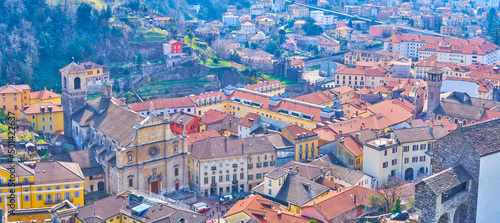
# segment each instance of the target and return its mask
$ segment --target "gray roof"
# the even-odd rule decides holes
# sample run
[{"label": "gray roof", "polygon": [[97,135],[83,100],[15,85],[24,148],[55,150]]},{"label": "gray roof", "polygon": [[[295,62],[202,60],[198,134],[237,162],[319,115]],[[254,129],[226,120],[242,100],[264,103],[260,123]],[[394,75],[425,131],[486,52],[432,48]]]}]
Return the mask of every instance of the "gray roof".
[{"label": "gray roof", "polygon": [[223,136],[217,136],[204,139],[196,142],[191,146],[189,147],[189,151],[192,156],[197,159],[211,159],[227,157],[240,156],[251,154],[270,152],[274,152],[275,150],[272,144],[267,137],[255,137],[245,138],[241,140],[239,139],[229,139]]},{"label": "gray roof", "polygon": [[500,102],[484,99],[479,98],[471,97],[466,93],[464,92],[460,92],[455,91],[451,92],[440,94],[440,98],[445,98],[445,102],[450,102],[464,104],[482,108],[484,106],[485,109],[489,109],[490,110],[495,107],[500,107]]},{"label": "gray roof", "polygon": [[311,180],[327,172],[327,168],[323,168],[322,166],[313,165],[305,163],[295,162],[297,161],[291,161],[280,167],[283,168],[289,168],[297,170],[299,175],[310,180]]},{"label": "gray roof", "polygon": [[348,133],[361,143],[363,144],[364,143],[371,140],[376,139],[376,133],[374,132],[370,129],[361,129],[363,130],[359,130],[352,132]]},{"label": "gray roof", "polygon": [[284,137],[280,134],[276,133],[277,134],[266,134],[267,137],[276,149],[287,148],[293,148],[294,146],[294,144],[290,142]]},{"label": "gray roof", "polygon": [[81,73],[85,73],[87,72],[85,68],[83,66],[79,65],[74,62],[71,63],[63,68],[59,70],[62,74],[68,74]]},{"label": "gray roof", "polygon": [[455,167],[451,167],[438,173],[423,179],[422,181],[435,193],[433,194],[439,195],[446,191],[467,181],[471,179],[471,177],[461,164]]},{"label": "gray roof", "polygon": [[452,141],[453,140],[461,142],[464,141],[471,145],[472,149],[476,150],[479,156],[484,156],[498,152],[500,152],[500,141],[498,137],[500,134],[500,118],[487,121],[465,126],[461,128],[455,130],[447,136],[442,138],[450,139],[447,137],[452,137]]},{"label": "gray roof", "polygon": [[481,107],[476,107],[469,105],[466,104],[452,103],[445,101],[446,102],[441,101],[440,104],[434,111],[436,114],[440,114],[445,116],[463,118],[470,120],[472,120],[479,121],[482,115],[483,111]]},{"label": "gray roof", "polygon": [[180,112],[178,113],[176,113],[170,116],[170,121],[175,122],[173,123],[181,124],[181,119],[183,123],[183,125],[185,125],[191,122],[196,116],[193,115],[188,113]]},{"label": "gray roof", "polygon": [[448,134],[448,130],[442,126],[433,126],[429,127],[425,127],[411,128],[394,130],[394,132],[401,143],[417,142],[422,141],[435,140],[440,138]]},{"label": "gray roof", "polygon": [[74,114],[70,117],[81,126],[92,126],[107,136],[123,145],[129,144],[133,139],[135,132],[134,126],[138,123],[137,121],[138,117],[142,121],[144,118],[140,116],[135,112],[121,106],[122,102],[116,99],[112,98],[109,100],[99,98],[94,100],[88,101],[86,106]]},{"label": "gray roof", "polygon": [[266,174],[265,177],[267,177],[275,180],[287,174],[288,174],[289,170],[285,168],[278,167],[274,169]]},{"label": "gray roof", "polygon": [[[289,202],[292,204],[299,206],[304,204],[326,192],[330,191],[330,188],[309,180],[305,178],[300,176],[292,171],[291,170],[288,174],[279,191],[274,199],[281,203],[285,204]],[[264,182],[254,188],[253,191],[262,195],[268,197],[267,192],[263,190],[265,190]]]},{"label": "gray roof", "polygon": [[357,170],[353,170],[342,166],[331,163],[329,159],[327,155],[317,159],[310,163],[313,165],[321,166],[325,168],[329,168],[333,177],[343,180],[352,185],[356,185],[364,176],[367,176],[371,178],[371,176]]}]

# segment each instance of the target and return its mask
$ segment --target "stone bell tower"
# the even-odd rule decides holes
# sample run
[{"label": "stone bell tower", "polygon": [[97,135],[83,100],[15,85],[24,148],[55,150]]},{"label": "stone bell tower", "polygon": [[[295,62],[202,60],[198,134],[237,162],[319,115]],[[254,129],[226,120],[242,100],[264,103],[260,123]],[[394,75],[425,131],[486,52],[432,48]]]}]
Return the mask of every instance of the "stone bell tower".
[{"label": "stone bell tower", "polygon": [[60,70],[62,83],[62,104],[63,108],[64,128],[64,134],[71,137],[73,136],[71,118],[73,114],[86,105],[87,94],[86,89],[86,75],[87,71],[84,67],[73,62]]},{"label": "stone bell tower", "polygon": [[440,97],[442,82],[442,77],[444,72],[439,69],[435,67],[427,71],[428,78],[427,83],[427,113],[426,118],[432,120],[436,119],[436,115],[434,112],[437,107],[439,107],[440,103]]}]

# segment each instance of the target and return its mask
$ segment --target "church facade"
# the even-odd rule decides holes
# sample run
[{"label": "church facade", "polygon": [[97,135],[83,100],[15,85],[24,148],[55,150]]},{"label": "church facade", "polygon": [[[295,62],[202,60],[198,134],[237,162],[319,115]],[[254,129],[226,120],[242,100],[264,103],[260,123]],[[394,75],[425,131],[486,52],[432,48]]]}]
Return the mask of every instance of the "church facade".
[{"label": "church facade", "polygon": [[65,128],[65,135],[70,136],[74,139],[77,149],[87,149],[92,151],[98,161],[103,167],[105,174],[105,188],[108,193],[113,194],[132,188],[137,190],[159,194],[166,194],[189,188],[187,167],[187,141],[186,134],[176,135],[170,130],[170,120],[156,117],[154,110],[146,117],[126,108],[126,104],[112,97],[112,88],[110,83],[106,81],[102,86],[102,96],[94,100],[86,101],[86,93],[84,81],[81,77],[82,71],[78,64],[73,63],[60,70],[63,84],[63,100]]}]

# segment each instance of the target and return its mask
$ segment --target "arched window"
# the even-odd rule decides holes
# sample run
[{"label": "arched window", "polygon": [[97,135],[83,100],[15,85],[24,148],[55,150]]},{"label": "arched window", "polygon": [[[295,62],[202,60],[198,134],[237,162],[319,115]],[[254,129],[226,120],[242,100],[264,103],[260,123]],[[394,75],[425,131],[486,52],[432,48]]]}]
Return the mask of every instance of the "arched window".
[{"label": "arched window", "polygon": [[128,159],[128,163],[132,163],[132,158],[133,152],[131,151],[127,153]]},{"label": "arched window", "polygon": [[463,120],[463,125],[466,125],[467,123],[467,121],[465,120]]},{"label": "arched window", "polygon": [[74,80],[74,87],[75,91],[76,89],[80,89],[81,87],[81,81],[79,77],[76,77]]}]

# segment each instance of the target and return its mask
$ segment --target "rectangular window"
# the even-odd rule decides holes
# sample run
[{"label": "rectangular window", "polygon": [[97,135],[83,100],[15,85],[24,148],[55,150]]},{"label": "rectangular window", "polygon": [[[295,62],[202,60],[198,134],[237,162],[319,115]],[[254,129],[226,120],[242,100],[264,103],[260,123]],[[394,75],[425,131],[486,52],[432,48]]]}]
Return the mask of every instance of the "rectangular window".
[{"label": "rectangular window", "polygon": [[226,181],[229,181],[229,175],[226,175]]},{"label": "rectangular window", "polygon": [[409,146],[404,146],[404,152],[409,152]]},{"label": "rectangular window", "polygon": [[420,146],[420,150],[425,150],[426,148],[426,144],[421,144]]},{"label": "rectangular window", "polygon": [[204,177],[204,184],[208,184],[208,177]]},{"label": "rectangular window", "polygon": [[248,164],[248,169],[253,169],[253,164]]},{"label": "rectangular window", "polygon": [[79,191],[75,191],[74,194],[75,199],[76,198],[80,197],[80,192]]},{"label": "rectangular window", "polygon": [[432,149],[432,143],[428,143],[428,151],[431,151]]},{"label": "rectangular window", "polygon": [[131,177],[129,180],[129,187],[133,187],[133,180]]},{"label": "rectangular window", "polygon": [[405,164],[409,163],[409,158],[404,158],[404,162]]},{"label": "rectangular window", "polygon": [[270,166],[275,166],[275,162],[277,161],[270,161]]},{"label": "rectangular window", "polygon": [[418,161],[418,157],[412,157],[412,163],[414,163]]},{"label": "rectangular window", "polygon": [[46,186],[46,190],[52,190],[52,186]]},{"label": "rectangular window", "polygon": [[420,156],[420,162],[424,162],[425,160],[425,156]]},{"label": "rectangular window", "polygon": [[244,173],[240,173],[240,179],[243,180],[244,178]]},{"label": "rectangular window", "polygon": [[53,121],[53,117],[49,117],[49,121]]},{"label": "rectangular window", "polygon": [[397,163],[397,159],[393,159],[392,161],[392,165],[396,165]]},{"label": "rectangular window", "polygon": [[418,145],[413,145],[413,151],[418,151]]},{"label": "rectangular window", "polygon": [[42,201],[43,199],[43,195],[37,195],[37,201]]},{"label": "rectangular window", "polygon": [[253,180],[253,175],[251,174],[248,175],[248,180]]},{"label": "rectangular window", "polygon": [[256,168],[261,168],[262,167],[262,163],[257,163],[256,166]]},{"label": "rectangular window", "polygon": [[256,174],[256,179],[261,179],[262,178],[262,174],[261,173],[257,173],[259,174]]},{"label": "rectangular window", "polygon": [[392,153],[397,153],[397,147],[395,147],[392,149]]},{"label": "rectangular window", "polygon": [[353,165],[354,162],[353,159],[349,159],[348,162],[349,165]]},{"label": "rectangular window", "polygon": [[24,200],[25,202],[30,201],[30,196],[28,195],[24,195]]},{"label": "rectangular window", "polygon": [[268,162],[263,162],[263,166],[266,167],[268,167]]},{"label": "rectangular window", "polygon": [[387,156],[387,150],[384,150],[384,156]]},{"label": "rectangular window", "polygon": [[388,166],[388,162],[384,162],[383,164],[383,168],[387,168]]}]

